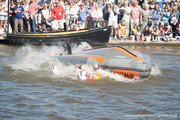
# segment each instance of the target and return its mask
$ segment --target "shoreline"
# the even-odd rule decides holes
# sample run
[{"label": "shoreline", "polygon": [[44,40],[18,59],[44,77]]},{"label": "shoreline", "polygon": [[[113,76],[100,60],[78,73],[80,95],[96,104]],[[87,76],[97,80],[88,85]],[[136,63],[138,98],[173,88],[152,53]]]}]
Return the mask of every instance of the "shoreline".
[{"label": "shoreline", "polygon": [[109,46],[121,45],[122,46],[180,46],[180,41],[171,41],[167,42],[163,41],[157,41],[153,42],[155,41],[151,42],[153,41],[149,42],[145,41],[141,42],[138,42],[130,40],[123,41],[110,39],[108,45]]}]

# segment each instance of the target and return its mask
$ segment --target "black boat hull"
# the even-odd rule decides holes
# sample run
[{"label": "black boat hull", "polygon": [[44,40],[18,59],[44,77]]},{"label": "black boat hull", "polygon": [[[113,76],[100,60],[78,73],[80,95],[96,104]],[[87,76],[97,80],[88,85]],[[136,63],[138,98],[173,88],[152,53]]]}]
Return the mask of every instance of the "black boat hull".
[{"label": "black boat hull", "polygon": [[22,45],[26,44],[37,45],[57,45],[67,43],[71,44],[72,43],[80,44],[82,42],[86,42],[91,45],[94,46],[103,46],[108,44],[111,32],[111,27],[109,26],[110,27],[105,27],[96,29],[88,30],[71,31],[63,32],[65,31],[61,32],[41,33],[11,33],[7,34],[7,44],[14,45]]}]

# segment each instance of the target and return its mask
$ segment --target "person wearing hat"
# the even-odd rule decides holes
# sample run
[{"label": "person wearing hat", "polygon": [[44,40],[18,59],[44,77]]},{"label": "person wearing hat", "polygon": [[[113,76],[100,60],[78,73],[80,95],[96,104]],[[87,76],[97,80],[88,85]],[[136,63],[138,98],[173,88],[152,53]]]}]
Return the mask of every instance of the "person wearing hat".
[{"label": "person wearing hat", "polygon": [[25,11],[23,6],[21,4],[20,6],[20,1],[18,0],[16,2],[16,6],[14,6],[15,19],[14,22],[14,32],[18,32],[18,26],[20,26],[20,32],[23,32],[23,15]]}]

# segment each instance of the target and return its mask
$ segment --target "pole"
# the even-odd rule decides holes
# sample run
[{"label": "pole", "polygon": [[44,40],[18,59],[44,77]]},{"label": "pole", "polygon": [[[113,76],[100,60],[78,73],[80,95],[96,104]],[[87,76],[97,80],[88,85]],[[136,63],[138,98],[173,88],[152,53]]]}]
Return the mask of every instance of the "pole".
[{"label": "pole", "polygon": [[7,26],[7,30],[6,34],[10,33],[9,32],[9,24],[10,20],[9,22],[10,18],[9,20],[9,14],[10,10],[9,9],[10,7],[9,0],[8,1],[8,15]]}]

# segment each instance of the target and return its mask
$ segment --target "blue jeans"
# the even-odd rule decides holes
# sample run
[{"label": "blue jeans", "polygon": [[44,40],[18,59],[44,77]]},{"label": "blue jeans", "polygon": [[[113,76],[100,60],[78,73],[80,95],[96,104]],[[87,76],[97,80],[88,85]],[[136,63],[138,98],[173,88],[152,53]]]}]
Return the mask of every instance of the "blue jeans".
[{"label": "blue jeans", "polygon": [[94,28],[96,28],[97,22],[98,21],[94,20],[93,21]]},{"label": "blue jeans", "polygon": [[153,26],[157,26],[157,22],[158,24],[159,20],[152,20],[151,31],[153,28]]},{"label": "blue jeans", "polygon": [[34,16],[32,20],[30,17],[30,22],[31,32],[36,32],[36,20]]}]

